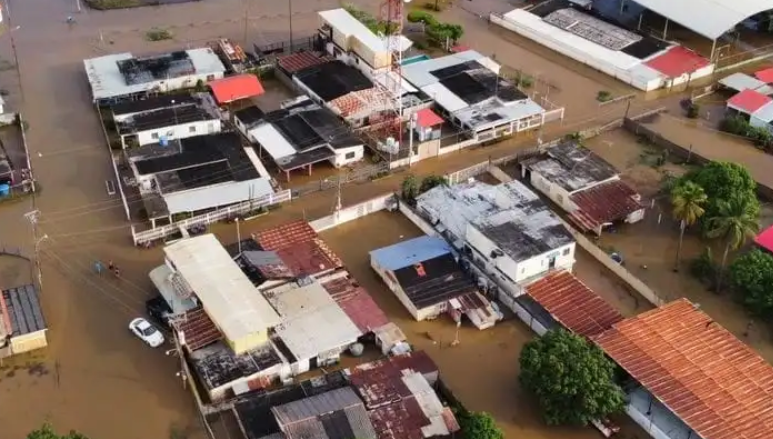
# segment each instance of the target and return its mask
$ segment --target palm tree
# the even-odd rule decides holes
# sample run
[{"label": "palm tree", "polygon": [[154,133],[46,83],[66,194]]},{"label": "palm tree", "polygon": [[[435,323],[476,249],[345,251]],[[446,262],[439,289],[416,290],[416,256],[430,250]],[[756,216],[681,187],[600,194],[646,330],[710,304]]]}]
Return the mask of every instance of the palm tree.
[{"label": "palm tree", "polygon": [[680,233],[674,271],[678,272],[682,250],[684,233],[686,228],[692,225],[703,215],[705,211],[702,205],[707,202],[707,197],[702,187],[691,181],[687,181],[674,187],[671,191],[671,197],[672,209],[674,218],[680,221]]},{"label": "palm tree", "polygon": [[728,253],[731,249],[736,250],[743,246],[748,238],[753,237],[758,230],[758,226],[756,214],[748,201],[736,196],[728,201],[720,202],[717,216],[710,218],[708,223],[709,229],[707,236],[710,238],[722,238],[725,242],[725,248],[717,278],[717,292],[721,292],[721,285],[723,273],[726,265]]}]

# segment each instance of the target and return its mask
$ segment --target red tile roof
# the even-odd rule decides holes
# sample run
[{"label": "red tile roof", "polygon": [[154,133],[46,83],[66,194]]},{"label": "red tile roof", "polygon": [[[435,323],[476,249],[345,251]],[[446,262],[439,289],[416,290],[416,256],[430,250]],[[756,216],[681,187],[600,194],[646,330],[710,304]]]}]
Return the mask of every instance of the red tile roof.
[{"label": "red tile roof", "polygon": [[222,339],[222,335],[210,318],[203,309],[199,308],[186,313],[184,318],[179,321],[176,326],[178,331],[182,332],[184,336],[184,344],[188,347],[190,351],[194,351],[213,343]]},{"label": "red tile roof", "polygon": [[638,197],[637,193],[621,180],[614,180],[609,182],[603,183],[571,195],[570,199],[577,205],[579,212],[575,211],[571,215],[575,221],[586,231],[595,229],[600,225],[625,219],[628,215],[644,207],[633,197]]},{"label": "red tile roof", "polygon": [[359,287],[352,279],[345,277],[322,283],[322,285],[361,331],[366,334],[389,323],[389,319],[364,288]]},{"label": "red tile roof", "polygon": [[695,71],[709,65],[710,61],[693,51],[680,46],[674,46],[662,54],[646,62],[645,65],[665,75],[670,78],[677,78]]},{"label": "red tile roof", "polygon": [[256,76],[252,74],[243,74],[232,76],[212,81],[208,84],[218,104],[223,104],[234,101],[258,96],[264,94],[264,88]]},{"label": "red tile roof", "polygon": [[425,128],[434,126],[439,125],[443,123],[443,119],[434,112],[429,108],[426,108],[421,110],[416,113],[416,124],[420,127]]},{"label": "red tile roof", "polygon": [[377,108],[385,101],[383,92],[375,88],[369,89],[355,91],[330,101],[329,104],[340,116],[345,118],[359,113],[372,108]]},{"label": "red tile roof", "polygon": [[301,242],[308,242],[319,236],[314,230],[306,221],[298,220],[281,225],[273,228],[267,229],[257,233],[256,240],[265,251],[275,251],[293,244]]},{"label": "red tile roof", "polygon": [[527,286],[525,291],[567,329],[581,336],[590,337],[598,334],[610,328],[613,324],[623,320],[623,316],[615,309],[568,271],[559,271],[551,274]]},{"label": "red tile roof", "polygon": [[770,252],[773,252],[773,225],[756,236],[754,240],[757,245]]},{"label": "red tile roof", "polygon": [[322,53],[316,52],[298,52],[278,59],[277,63],[282,69],[291,74],[309,67],[320,65],[332,60],[333,59]]},{"label": "red tile roof", "polygon": [[615,324],[613,328],[596,337],[595,342],[616,362],[670,409],[703,439],[768,439],[773,437],[773,367],[747,346],[686,299],[680,299],[659,308]]},{"label": "red tile roof", "polygon": [[757,79],[766,83],[771,84],[773,83],[773,68],[768,68],[755,72],[754,75]]},{"label": "red tile roof", "polygon": [[771,98],[757,91],[749,89],[745,89],[735,95],[727,101],[727,105],[731,106],[735,109],[746,113],[751,114],[767,104],[773,101]]},{"label": "red tile roof", "polygon": [[343,266],[343,262],[318,236],[308,223],[304,221],[294,221],[280,226],[262,231],[257,234],[255,239],[262,248],[267,251],[275,251],[277,255],[295,276],[311,275]]}]

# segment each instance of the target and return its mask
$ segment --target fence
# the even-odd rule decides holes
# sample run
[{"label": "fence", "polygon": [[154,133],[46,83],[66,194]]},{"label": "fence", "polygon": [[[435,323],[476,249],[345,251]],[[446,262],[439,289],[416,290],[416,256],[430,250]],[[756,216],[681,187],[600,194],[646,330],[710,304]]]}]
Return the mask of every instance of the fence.
[{"label": "fence", "polygon": [[184,229],[188,229],[195,226],[211,224],[226,219],[241,215],[247,214],[259,208],[265,208],[291,200],[292,196],[290,189],[282,191],[253,200],[246,201],[241,203],[211,212],[145,231],[137,232],[134,225],[131,226],[132,235],[135,245],[147,243],[170,236]]},{"label": "fence", "polygon": [[388,208],[394,201],[394,194],[388,193],[355,205],[344,208],[328,216],[316,220],[309,223],[312,228],[319,233],[342,224],[352,221]]},{"label": "fence", "polygon": [[346,172],[297,187],[292,189],[294,198],[313,192],[328,190],[348,183],[367,181],[385,174],[389,172],[391,165],[387,162],[381,162],[372,165],[356,168],[349,172]]},{"label": "fence", "polygon": [[302,51],[310,51],[314,49],[315,42],[317,38],[314,34],[302,37],[293,39],[264,45],[252,44],[256,54],[259,58],[271,58]]}]

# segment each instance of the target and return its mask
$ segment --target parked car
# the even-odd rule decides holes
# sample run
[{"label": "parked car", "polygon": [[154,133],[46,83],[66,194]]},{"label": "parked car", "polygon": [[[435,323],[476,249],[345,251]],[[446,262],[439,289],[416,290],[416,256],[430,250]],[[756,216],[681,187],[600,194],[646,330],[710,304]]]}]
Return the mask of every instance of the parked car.
[{"label": "parked car", "polygon": [[154,326],[145,319],[140,317],[131,321],[129,325],[129,330],[150,346],[154,348],[161,346],[164,343],[165,339],[162,333]]},{"label": "parked car", "polygon": [[159,295],[146,301],[146,311],[150,318],[167,329],[169,326],[169,317],[172,313],[172,310],[167,301],[160,295]]}]

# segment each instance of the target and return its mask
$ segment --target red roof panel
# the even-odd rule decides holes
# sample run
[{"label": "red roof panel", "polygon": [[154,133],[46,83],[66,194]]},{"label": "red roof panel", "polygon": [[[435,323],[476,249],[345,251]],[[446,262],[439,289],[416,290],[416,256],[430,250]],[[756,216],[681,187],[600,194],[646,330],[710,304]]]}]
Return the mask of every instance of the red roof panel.
[{"label": "red roof panel", "polygon": [[213,343],[222,339],[222,335],[210,318],[203,309],[199,308],[185,313],[185,317],[176,325],[178,331],[182,332],[184,337],[184,344],[188,347],[190,351],[194,351]]},{"label": "red roof panel", "polygon": [[704,439],[768,439],[773,437],[773,368],[756,353],[686,299],[680,299],[659,308],[615,324],[612,328],[593,339],[605,352]]},{"label": "red roof panel", "polygon": [[261,231],[257,233],[256,240],[265,251],[275,251],[293,244],[303,242],[308,242],[318,237],[317,233],[314,230],[306,221],[299,220]]},{"label": "red roof panel", "polygon": [[773,225],[756,236],[754,240],[757,245],[770,252],[773,252]]},{"label": "red roof panel", "polygon": [[693,72],[709,65],[710,61],[693,51],[680,46],[674,46],[662,54],[651,59],[644,64],[670,78],[677,78]]},{"label": "red roof panel", "polygon": [[246,99],[264,94],[264,88],[256,76],[252,74],[242,74],[240,75],[232,76],[212,81],[208,84],[218,104],[223,104],[242,99]]},{"label": "red roof panel", "polygon": [[434,126],[442,124],[444,120],[429,108],[425,108],[417,112],[416,122],[419,127],[425,128]]},{"label": "red roof panel", "polygon": [[598,334],[610,328],[613,324],[623,320],[623,316],[615,309],[568,271],[559,271],[551,274],[527,286],[525,291],[567,329],[581,336],[590,337]]},{"label": "red roof panel", "polygon": [[332,60],[333,59],[322,53],[316,52],[298,52],[278,59],[277,63],[282,69],[291,74],[309,67],[320,65]]},{"label": "red roof panel", "polygon": [[364,288],[360,287],[352,280],[345,277],[322,283],[322,285],[339,305],[347,315],[363,333],[369,333],[375,329],[383,326],[389,323],[389,319]]},{"label": "red roof panel", "polygon": [[644,207],[634,198],[639,195],[621,180],[613,180],[573,194],[569,199],[577,205],[579,212],[573,212],[574,219],[582,225],[591,226],[586,229],[591,231],[600,225],[625,219],[628,215]]},{"label": "red roof panel", "polygon": [[749,89],[745,89],[735,95],[727,101],[728,106],[731,106],[735,109],[746,113],[751,114],[767,104],[773,101],[771,98],[757,91]]},{"label": "red roof panel", "polygon": [[769,84],[773,84],[773,67],[761,70],[754,73],[754,76],[759,80]]}]

